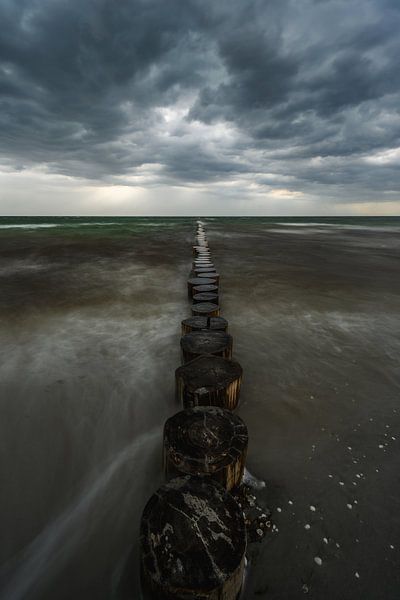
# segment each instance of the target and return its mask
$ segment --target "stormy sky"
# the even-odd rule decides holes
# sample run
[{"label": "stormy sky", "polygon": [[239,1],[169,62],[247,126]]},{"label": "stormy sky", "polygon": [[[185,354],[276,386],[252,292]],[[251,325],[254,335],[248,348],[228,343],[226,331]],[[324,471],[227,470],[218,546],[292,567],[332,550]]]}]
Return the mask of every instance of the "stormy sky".
[{"label": "stormy sky", "polygon": [[400,214],[400,0],[0,0],[0,214],[294,214]]}]

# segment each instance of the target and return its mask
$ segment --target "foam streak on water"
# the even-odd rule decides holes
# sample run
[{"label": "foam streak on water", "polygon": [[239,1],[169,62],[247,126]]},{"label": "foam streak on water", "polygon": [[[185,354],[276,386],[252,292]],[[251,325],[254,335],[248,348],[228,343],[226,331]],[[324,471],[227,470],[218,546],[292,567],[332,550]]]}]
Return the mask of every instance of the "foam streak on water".
[{"label": "foam streak on water", "polygon": [[[135,466],[138,453],[142,456],[149,452],[153,444],[161,437],[161,432],[158,428],[150,432],[146,432],[139,436],[132,444],[125,448],[114,457],[98,478],[88,483],[77,500],[68,508],[23,550],[18,559],[18,566],[3,592],[3,598],[9,600],[22,600],[27,597],[32,598],[32,593],[37,583],[44,579],[48,580],[56,576],[73,555],[82,538],[82,533],[86,527],[86,521],[93,518],[93,511],[99,511],[98,503],[111,501],[114,505],[114,509],[118,512],[118,493],[110,495],[114,480],[119,471],[128,463],[132,466],[132,473],[138,470]],[[12,569],[12,564],[7,564],[2,567],[0,576]]]}]

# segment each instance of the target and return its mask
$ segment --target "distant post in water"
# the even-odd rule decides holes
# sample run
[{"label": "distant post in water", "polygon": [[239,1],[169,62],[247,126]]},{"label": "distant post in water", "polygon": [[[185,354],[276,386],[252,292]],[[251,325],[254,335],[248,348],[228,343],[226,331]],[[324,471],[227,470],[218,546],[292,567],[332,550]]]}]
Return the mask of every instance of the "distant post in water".
[{"label": "distant post in water", "polygon": [[206,272],[202,272],[198,274],[197,275],[198,278],[211,278],[215,280],[218,285],[219,283],[219,278],[220,278],[219,274],[213,271],[213,272],[208,273]]},{"label": "distant post in water", "polygon": [[197,304],[201,302],[211,302],[211,303],[219,305],[219,297],[217,293],[213,292],[202,292],[198,293],[195,293],[193,296],[192,301],[193,299],[193,304]]},{"label": "distant post in water", "polygon": [[188,362],[201,355],[206,354],[217,356],[221,356],[228,359],[232,358],[232,352],[233,340],[231,335],[221,331],[195,331],[184,335],[181,339],[180,343],[182,351],[183,362]]},{"label": "distant post in water", "polygon": [[181,324],[182,330],[182,336],[193,331],[209,330],[222,331],[227,331],[228,327],[228,321],[221,317],[209,317],[197,316],[182,320]]},{"label": "distant post in water", "polygon": [[192,298],[193,292],[193,287],[200,285],[207,285],[214,284],[215,286],[216,281],[217,280],[213,278],[195,277],[191,277],[193,278],[189,278],[187,283],[188,289],[188,294],[189,298]]},{"label": "distant post in water", "polygon": [[220,312],[219,305],[215,304],[211,302],[200,302],[192,305],[192,316],[205,316],[210,317],[219,316]]}]

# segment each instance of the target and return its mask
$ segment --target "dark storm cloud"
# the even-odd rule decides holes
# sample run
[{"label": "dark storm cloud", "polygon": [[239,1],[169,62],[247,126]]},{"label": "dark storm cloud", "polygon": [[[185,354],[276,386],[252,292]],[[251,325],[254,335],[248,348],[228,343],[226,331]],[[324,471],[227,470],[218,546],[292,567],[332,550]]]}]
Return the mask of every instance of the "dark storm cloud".
[{"label": "dark storm cloud", "polygon": [[400,12],[397,0],[268,0],[228,1],[190,0],[0,0],[0,149],[5,165],[16,168],[41,164],[52,172],[98,180],[127,182],[141,165],[156,165],[158,181],[180,184],[224,180],[248,175],[260,184],[282,186],[285,176],[291,176],[293,188],[307,193],[319,186],[349,185],[349,197],[357,197],[362,190],[399,190],[400,178],[392,155],[381,154],[399,146],[400,124],[399,103],[400,71],[398,67]]}]

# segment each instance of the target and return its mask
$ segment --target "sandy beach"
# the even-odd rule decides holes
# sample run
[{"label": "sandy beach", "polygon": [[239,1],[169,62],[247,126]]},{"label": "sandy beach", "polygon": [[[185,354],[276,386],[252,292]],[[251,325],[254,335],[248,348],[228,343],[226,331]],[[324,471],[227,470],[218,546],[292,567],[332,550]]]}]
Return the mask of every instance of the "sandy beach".
[{"label": "sandy beach", "polygon": [[280,230],[236,227],[232,225],[209,235],[221,270],[224,275],[224,306],[236,344],[235,350],[246,375],[240,414],[249,426],[250,440],[249,470],[266,482],[265,496],[279,531],[265,543],[249,580],[248,598],[309,598],[350,599],[360,598],[394,600],[400,596],[399,555],[399,440],[400,408],[399,404],[400,298],[399,266],[400,242],[397,232],[340,227],[284,227]]},{"label": "sandy beach", "polygon": [[[146,224],[118,223],[65,228],[5,229],[0,234],[1,323],[1,419],[0,424],[2,493],[0,497],[1,541],[0,597],[6,600],[105,599],[128,597],[120,582],[128,554],[137,551],[138,520],[147,498],[161,482],[161,433],[165,420],[179,409],[174,398],[174,370],[180,364],[179,337],[181,320],[189,314],[186,291],[195,219],[148,220]],[[250,444],[247,466],[252,474],[267,484],[259,494],[272,512],[276,528],[259,547],[256,561],[250,565],[245,600],[267,599],[396,600],[400,597],[400,407],[399,403],[400,303],[400,223],[332,222],[328,220],[204,219],[221,281],[222,315],[228,320],[234,340],[234,356],[245,369],[240,414],[249,428]],[[133,573],[132,598],[140,598],[138,576]]]}]

